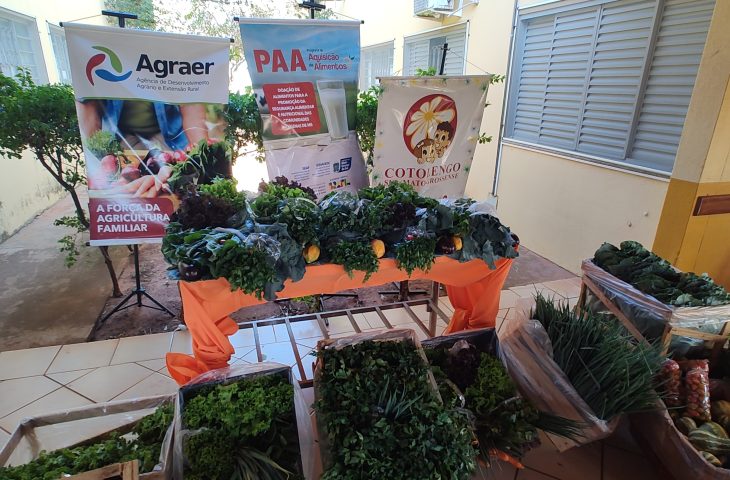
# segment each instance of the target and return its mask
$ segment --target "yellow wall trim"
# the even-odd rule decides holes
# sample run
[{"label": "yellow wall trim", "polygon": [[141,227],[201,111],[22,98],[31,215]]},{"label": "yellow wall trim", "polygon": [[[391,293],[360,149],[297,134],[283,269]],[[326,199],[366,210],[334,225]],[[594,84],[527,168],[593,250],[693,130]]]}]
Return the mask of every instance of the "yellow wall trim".
[{"label": "yellow wall trim", "polygon": [[670,181],[659,222],[653,248],[654,252],[674,265],[679,255],[696,197],[699,183],[672,178]]}]

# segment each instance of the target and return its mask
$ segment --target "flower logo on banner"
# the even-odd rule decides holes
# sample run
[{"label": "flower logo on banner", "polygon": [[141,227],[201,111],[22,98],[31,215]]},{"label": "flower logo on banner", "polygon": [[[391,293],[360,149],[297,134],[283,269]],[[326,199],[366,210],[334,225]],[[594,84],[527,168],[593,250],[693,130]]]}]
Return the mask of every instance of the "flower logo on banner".
[{"label": "flower logo on banner", "polygon": [[[93,72],[101,79],[112,82],[119,82],[125,80],[131,76],[132,72],[131,70],[123,74],[121,61],[115,52],[108,48],[100,46],[93,46],[92,48],[101,52],[91,57],[87,63],[86,68],[86,75],[88,80],[92,86],[94,85]],[[97,67],[103,63],[108,58],[112,67],[120,75],[117,75],[108,70]]]},{"label": "flower logo on banner", "polygon": [[457,111],[456,104],[453,99],[446,95],[440,94],[432,94],[421,98],[412,105],[406,115],[403,130],[403,137],[408,149],[416,158],[419,164],[427,162],[432,163],[436,160],[442,158],[453,139],[457,125]]}]

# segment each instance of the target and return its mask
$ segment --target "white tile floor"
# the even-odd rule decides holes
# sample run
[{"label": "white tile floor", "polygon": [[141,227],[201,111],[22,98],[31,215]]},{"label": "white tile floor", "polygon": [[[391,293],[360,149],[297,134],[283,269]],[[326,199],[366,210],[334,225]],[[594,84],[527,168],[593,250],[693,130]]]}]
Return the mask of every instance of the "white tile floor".
[{"label": "white tile floor", "polygon": [[[116,399],[123,399],[176,392],[178,386],[167,374],[164,357],[168,351],[191,353],[190,332],[182,331],[88,343],[38,348],[0,353],[0,446],[4,445],[10,433],[23,417]],[[654,473],[629,439],[613,437],[609,440],[559,454],[552,443],[546,439],[541,447],[527,455],[524,462],[527,468],[518,472],[510,466],[501,463],[480,477],[496,480],[598,480],[655,479]],[[514,312],[517,300],[532,296],[537,290],[574,303],[579,293],[580,280],[576,278],[510,288],[502,292],[498,317],[498,326]],[[258,332],[265,359],[293,365],[296,378],[301,377],[285,325],[259,327]],[[292,322],[291,327],[307,377],[311,378],[313,357],[308,356],[323,335],[316,321]],[[258,361],[252,329],[243,329],[230,338],[235,350],[231,365]],[[414,329],[419,337],[425,338],[425,333],[403,308],[382,311],[394,326]],[[334,337],[346,336],[355,332],[347,316],[330,318],[329,334]],[[361,331],[385,327],[376,312],[352,315]],[[440,297],[439,306],[448,316],[454,312],[447,297]],[[428,315],[424,306],[417,306],[412,310],[427,325]],[[440,321],[437,334],[442,332],[446,324]]]}]

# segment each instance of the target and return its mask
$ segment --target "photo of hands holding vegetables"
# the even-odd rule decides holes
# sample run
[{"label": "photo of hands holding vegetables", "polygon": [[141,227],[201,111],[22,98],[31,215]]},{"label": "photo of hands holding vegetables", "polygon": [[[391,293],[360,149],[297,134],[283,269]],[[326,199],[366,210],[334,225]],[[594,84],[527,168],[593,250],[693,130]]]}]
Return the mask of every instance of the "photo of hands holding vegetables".
[{"label": "photo of hands holding vegetables", "polygon": [[157,102],[130,100],[88,100],[77,102],[77,109],[86,156],[90,197],[113,198],[117,197],[152,198],[175,194],[175,182],[184,177],[187,183],[206,181],[206,159],[211,156],[209,150],[221,150],[216,156],[218,174],[225,176],[230,166],[230,154],[218,139],[223,136],[224,122],[221,108],[202,104],[174,105]]}]

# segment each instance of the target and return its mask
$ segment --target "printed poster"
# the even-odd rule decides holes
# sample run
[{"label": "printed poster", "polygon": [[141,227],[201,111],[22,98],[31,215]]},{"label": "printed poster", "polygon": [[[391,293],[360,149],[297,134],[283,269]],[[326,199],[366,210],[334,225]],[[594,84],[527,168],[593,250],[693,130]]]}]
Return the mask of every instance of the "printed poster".
[{"label": "printed poster", "polygon": [[463,197],[474,153],[478,140],[490,77],[485,76],[426,77],[389,77],[380,79],[380,85],[383,89],[378,106],[374,155],[374,166],[371,175],[373,185],[386,184],[392,181],[402,181],[411,184],[420,194],[434,198],[456,198]]},{"label": "printed poster", "polygon": [[230,174],[230,158],[226,159],[220,142],[224,137],[224,109],[228,102],[229,56],[230,39],[204,37],[137,30],[74,24],[64,25],[88,179],[91,245],[129,244],[160,241],[172,214],[180,203],[172,187],[179,174],[204,152],[209,157],[218,156],[220,160],[208,168],[207,176]]},{"label": "printed poster", "polygon": [[245,56],[263,124],[263,137],[269,178],[283,176],[312,188],[319,198],[334,190],[356,191],[368,185],[366,169],[355,131],[355,121],[360,55],[359,22],[350,21],[312,20],[276,20],[258,19],[239,19]]}]

